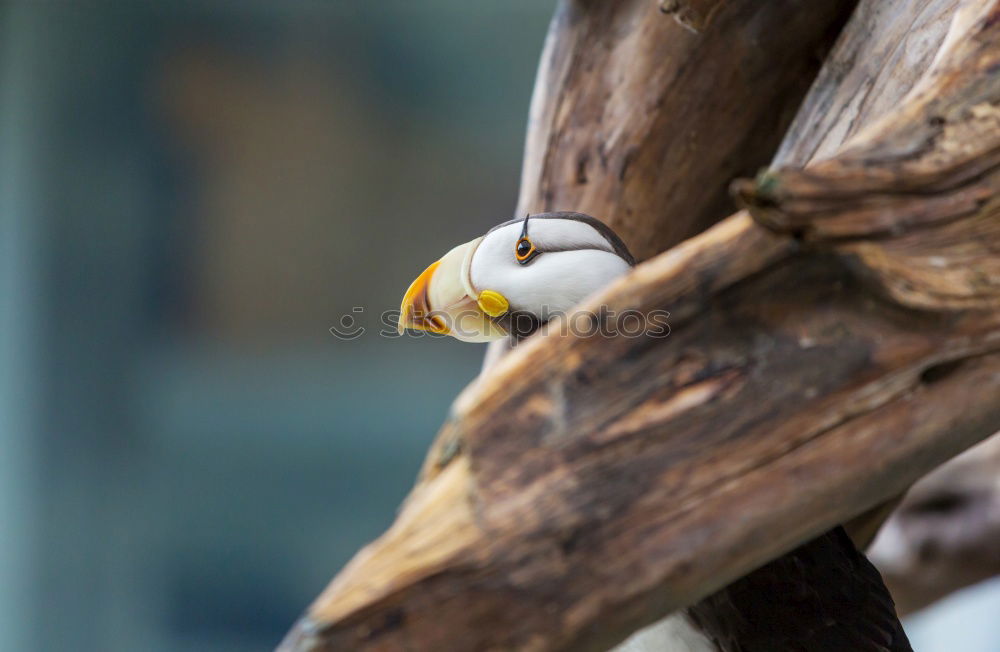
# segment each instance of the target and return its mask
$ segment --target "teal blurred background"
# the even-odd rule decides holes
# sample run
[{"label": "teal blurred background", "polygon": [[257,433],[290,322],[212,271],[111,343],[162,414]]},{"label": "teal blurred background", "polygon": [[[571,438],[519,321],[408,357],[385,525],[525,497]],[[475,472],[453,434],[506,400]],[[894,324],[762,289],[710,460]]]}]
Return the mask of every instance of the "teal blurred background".
[{"label": "teal blurred background", "polygon": [[[380,338],[380,312],[395,309],[409,281],[436,256],[509,217],[514,208],[527,106],[553,0],[434,0],[425,2],[0,0],[0,650],[66,651],[268,650],[352,553],[388,525],[453,397],[478,372],[482,348],[434,338]],[[328,332],[347,314],[368,331],[356,340],[340,341]]]},{"label": "teal blurred background", "polygon": [[[529,95],[553,2],[436,0],[431,2],[122,2],[33,0],[0,4],[0,636],[0,650],[268,650],[355,550],[384,530],[407,491],[453,396],[478,373],[482,347],[433,338],[382,338],[379,313],[396,308],[409,282],[435,258],[513,214]],[[354,341],[338,341],[329,331],[346,313],[368,332]]]}]

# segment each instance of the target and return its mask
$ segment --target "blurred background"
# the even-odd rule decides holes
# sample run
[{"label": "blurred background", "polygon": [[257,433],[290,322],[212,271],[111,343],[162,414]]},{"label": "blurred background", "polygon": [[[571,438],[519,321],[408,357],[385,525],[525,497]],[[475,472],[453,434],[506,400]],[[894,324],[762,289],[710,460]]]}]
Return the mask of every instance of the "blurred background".
[{"label": "blurred background", "polygon": [[[352,553],[387,527],[454,395],[478,373],[482,348],[436,338],[382,337],[381,312],[395,309],[409,281],[433,258],[511,215],[515,201],[528,99],[553,0],[387,2],[212,0],[0,0],[0,651],[268,650]],[[1000,651],[999,591],[980,588],[974,597],[959,596],[909,622],[917,650]],[[328,329],[366,329],[353,340],[338,340]]]}]

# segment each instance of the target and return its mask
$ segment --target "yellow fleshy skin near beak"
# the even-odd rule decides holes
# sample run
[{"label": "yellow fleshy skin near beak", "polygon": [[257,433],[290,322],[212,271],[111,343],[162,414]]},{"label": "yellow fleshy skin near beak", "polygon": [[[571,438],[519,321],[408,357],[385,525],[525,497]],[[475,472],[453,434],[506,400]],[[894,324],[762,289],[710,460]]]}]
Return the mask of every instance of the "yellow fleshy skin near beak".
[{"label": "yellow fleshy skin near beak", "polygon": [[479,307],[483,312],[491,317],[498,317],[508,312],[510,304],[508,300],[500,293],[490,290],[485,290],[479,294],[477,302]]}]

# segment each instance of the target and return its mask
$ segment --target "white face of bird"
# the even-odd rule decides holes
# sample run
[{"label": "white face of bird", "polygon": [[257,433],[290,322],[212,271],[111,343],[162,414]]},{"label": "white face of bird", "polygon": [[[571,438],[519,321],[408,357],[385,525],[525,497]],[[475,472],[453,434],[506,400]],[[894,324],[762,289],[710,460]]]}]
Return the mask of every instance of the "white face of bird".
[{"label": "white face of bird", "polygon": [[459,340],[480,342],[508,336],[509,322],[504,318],[513,315],[527,315],[539,322],[547,321],[550,315],[568,312],[588,296],[628,271],[634,262],[624,245],[609,229],[596,219],[577,213],[548,213],[504,223],[471,242],[456,247],[426,269],[411,285],[402,301],[399,329],[412,328],[451,335]]}]

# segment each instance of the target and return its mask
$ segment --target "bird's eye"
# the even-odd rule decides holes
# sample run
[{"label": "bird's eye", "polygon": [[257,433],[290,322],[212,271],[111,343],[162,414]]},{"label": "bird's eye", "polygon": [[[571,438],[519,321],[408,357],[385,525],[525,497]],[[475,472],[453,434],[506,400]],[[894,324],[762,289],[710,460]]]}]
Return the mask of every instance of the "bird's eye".
[{"label": "bird's eye", "polygon": [[521,237],[517,242],[515,246],[515,256],[518,262],[522,264],[525,264],[531,260],[537,252],[537,251],[531,240],[526,237]]}]

